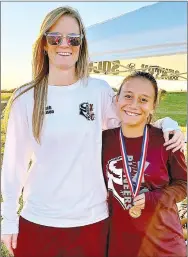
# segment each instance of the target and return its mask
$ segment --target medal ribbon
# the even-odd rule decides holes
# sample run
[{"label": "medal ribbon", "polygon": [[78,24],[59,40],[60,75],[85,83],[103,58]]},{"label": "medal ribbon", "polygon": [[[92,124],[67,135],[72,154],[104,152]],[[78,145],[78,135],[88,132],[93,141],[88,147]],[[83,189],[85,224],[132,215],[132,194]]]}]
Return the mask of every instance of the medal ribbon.
[{"label": "medal ribbon", "polygon": [[120,140],[120,150],[121,150],[123,166],[125,174],[127,178],[130,189],[131,192],[133,197],[135,197],[138,195],[140,186],[144,172],[145,163],[147,154],[148,144],[149,138],[149,134],[147,124],[144,129],[143,139],[142,144],[141,155],[139,163],[138,171],[136,175],[136,185],[134,189],[130,168],[128,164],[128,159],[127,155],[125,142],[122,131],[122,128],[120,128],[119,138]]}]

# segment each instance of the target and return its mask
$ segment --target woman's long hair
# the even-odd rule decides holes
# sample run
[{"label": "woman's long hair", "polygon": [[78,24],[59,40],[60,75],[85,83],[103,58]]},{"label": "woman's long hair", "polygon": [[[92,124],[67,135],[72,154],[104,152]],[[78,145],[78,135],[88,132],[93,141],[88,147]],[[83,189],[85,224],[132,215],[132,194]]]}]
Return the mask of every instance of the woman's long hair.
[{"label": "woman's long hair", "polygon": [[83,36],[82,44],[80,48],[79,57],[75,67],[77,77],[80,79],[87,78],[89,73],[88,70],[89,65],[88,56],[88,49],[85,29],[81,18],[78,12],[74,9],[70,7],[60,7],[53,10],[49,13],[47,15],[42,23],[39,35],[33,47],[32,73],[32,81],[23,85],[16,90],[9,101],[6,108],[5,115],[7,124],[8,118],[8,114],[10,110],[12,104],[15,100],[26,92],[33,88],[34,88],[34,104],[32,118],[32,126],[33,136],[39,144],[40,142],[41,131],[44,119],[46,102],[47,102],[48,77],[49,71],[49,62],[48,55],[45,54],[44,47],[46,43],[46,39],[44,33],[48,31],[58,20],[63,15],[69,16],[77,20],[79,26],[80,32]]}]

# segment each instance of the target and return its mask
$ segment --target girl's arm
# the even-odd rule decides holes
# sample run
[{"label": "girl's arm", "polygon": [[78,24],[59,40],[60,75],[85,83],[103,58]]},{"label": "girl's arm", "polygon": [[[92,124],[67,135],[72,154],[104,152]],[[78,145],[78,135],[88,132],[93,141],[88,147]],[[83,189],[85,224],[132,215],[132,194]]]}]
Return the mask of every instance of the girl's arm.
[{"label": "girl's arm", "polygon": [[187,168],[184,155],[181,151],[177,151],[174,153],[171,151],[169,155],[169,159],[167,164],[169,173],[170,181],[169,185],[162,189],[159,189],[151,191],[145,193],[145,199],[146,205],[151,205],[149,206],[155,208],[158,204],[163,205],[166,207],[171,207],[175,203],[179,202],[186,198],[187,194]]}]

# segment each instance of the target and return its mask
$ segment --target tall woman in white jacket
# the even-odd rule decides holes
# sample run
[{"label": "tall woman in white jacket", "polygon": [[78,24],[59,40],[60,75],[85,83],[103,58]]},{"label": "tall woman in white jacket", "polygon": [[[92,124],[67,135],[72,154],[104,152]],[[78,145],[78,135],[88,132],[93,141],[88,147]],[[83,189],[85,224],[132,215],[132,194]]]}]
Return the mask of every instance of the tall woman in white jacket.
[{"label": "tall woman in white jacket", "polygon": [[[105,81],[88,77],[88,51],[85,30],[79,14],[74,10],[68,7],[59,7],[48,14],[42,24],[39,36],[36,41],[33,53],[33,81],[19,88],[14,94],[9,117],[2,170],[2,186],[3,206],[2,239],[9,251],[17,257],[53,257],[57,256],[76,257],[104,257],[105,253],[108,227],[108,211],[106,201],[107,194],[103,178],[101,164],[101,136],[102,130],[115,127],[119,124],[112,101],[113,91]],[[162,123],[165,131],[177,129],[171,147],[181,148],[182,138],[182,133],[178,130],[177,123],[169,119],[164,119]],[[19,218],[17,214],[19,198],[23,189],[24,205]],[[167,132],[164,137],[169,137]]]}]

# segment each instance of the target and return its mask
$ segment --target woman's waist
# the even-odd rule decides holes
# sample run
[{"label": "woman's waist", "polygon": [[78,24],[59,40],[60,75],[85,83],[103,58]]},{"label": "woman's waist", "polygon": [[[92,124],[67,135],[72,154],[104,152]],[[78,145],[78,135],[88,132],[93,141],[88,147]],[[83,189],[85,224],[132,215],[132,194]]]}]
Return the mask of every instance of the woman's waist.
[{"label": "woman's waist", "polygon": [[101,206],[106,205],[106,201],[107,193],[104,189],[102,185],[98,185],[98,187],[92,188],[94,187],[88,188],[83,188],[83,185],[78,186],[72,186],[70,183],[69,187],[61,185],[56,187],[48,187],[43,183],[40,188],[32,186],[24,188],[23,195],[23,200],[25,204],[30,206],[43,212],[49,212],[51,211],[57,213],[60,211],[66,214],[66,211],[69,215],[69,211],[76,211],[94,209],[101,205]]},{"label": "woman's waist", "polygon": [[24,204],[23,210],[22,208],[21,216],[35,223],[48,226],[57,227],[72,227],[85,225],[93,223],[99,221],[108,217],[108,210],[106,202],[102,202],[94,205],[89,206],[85,206],[85,207],[77,205],[71,208],[65,205],[65,203],[59,203],[59,207],[52,205],[47,207],[45,204],[39,204],[34,202],[28,201]]}]

